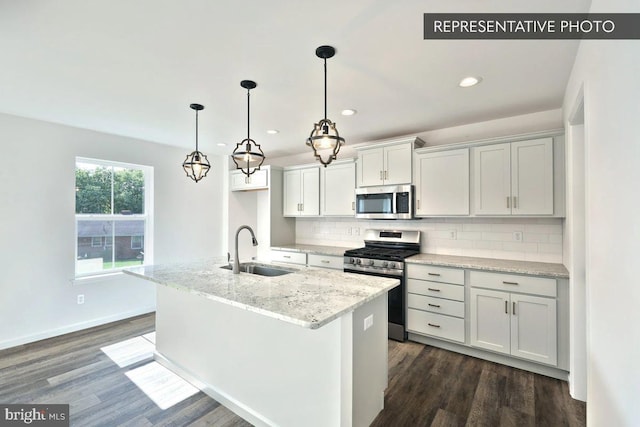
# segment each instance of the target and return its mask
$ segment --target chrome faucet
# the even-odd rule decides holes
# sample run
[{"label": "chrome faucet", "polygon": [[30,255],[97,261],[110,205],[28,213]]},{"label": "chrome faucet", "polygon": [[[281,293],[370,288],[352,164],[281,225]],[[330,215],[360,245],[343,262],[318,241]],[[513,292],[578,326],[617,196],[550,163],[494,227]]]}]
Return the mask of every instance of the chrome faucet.
[{"label": "chrome faucet", "polygon": [[239,232],[243,229],[247,229],[251,233],[252,241],[253,246],[257,246],[258,242],[255,236],[254,232],[250,226],[246,225],[241,225],[237,230],[235,236],[235,255],[233,267],[233,274],[239,274],[240,270],[239,258],[238,251],[238,238]]}]

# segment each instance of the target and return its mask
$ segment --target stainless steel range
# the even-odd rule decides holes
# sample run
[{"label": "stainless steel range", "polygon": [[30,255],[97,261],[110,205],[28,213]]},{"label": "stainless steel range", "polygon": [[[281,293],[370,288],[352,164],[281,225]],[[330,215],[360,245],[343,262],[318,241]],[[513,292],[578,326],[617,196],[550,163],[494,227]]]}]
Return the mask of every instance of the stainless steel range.
[{"label": "stainless steel range", "polygon": [[353,273],[385,277],[400,278],[400,286],[389,291],[388,300],[388,324],[389,338],[403,342],[406,338],[405,317],[405,293],[404,259],[420,252],[420,231],[391,230],[367,229],[364,234],[365,247],[344,251],[344,271]]}]

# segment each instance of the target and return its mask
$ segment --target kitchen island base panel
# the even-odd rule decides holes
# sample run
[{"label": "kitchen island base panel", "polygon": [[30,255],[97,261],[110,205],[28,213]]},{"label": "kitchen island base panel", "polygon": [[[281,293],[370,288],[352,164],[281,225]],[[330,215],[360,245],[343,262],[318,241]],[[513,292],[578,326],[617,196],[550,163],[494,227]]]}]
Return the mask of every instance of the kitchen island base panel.
[{"label": "kitchen island base panel", "polygon": [[[310,329],[165,286],[157,286],[156,357],[158,361],[193,383],[206,393],[253,424],[259,426],[328,426],[365,426],[370,424],[383,407],[388,370],[387,363],[387,293],[317,329]],[[365,319],[373,315],[373,325],[364,330]]]}]

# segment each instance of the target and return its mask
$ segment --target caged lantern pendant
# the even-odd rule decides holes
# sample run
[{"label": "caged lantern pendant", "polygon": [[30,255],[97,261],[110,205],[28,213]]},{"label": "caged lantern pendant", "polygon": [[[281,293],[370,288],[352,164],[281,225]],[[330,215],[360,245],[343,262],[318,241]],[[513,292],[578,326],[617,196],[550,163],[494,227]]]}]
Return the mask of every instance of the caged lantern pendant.
[{"label": "caged lantern pendant", "polygon": [[[326,167],[330,163],[337,158],[337,155],[341,147],[345,142],[344,138],[340,137],[335,123],[327,118],[327,67],[326,62],[327,58],[332,58],[335,54],[335,49],[331,46],[321,46],[316,49],[316,56],[324,60],[324,118],[314,124],[314,128],[311,132],[306,144],[312,148],[316,159]],[[331,150],[327,158],[323,159],[322,154],[318,152],[327,151]]]},{"label": "caged lantern pendant", "polygon": [[182,165],[184,170],[188,177],[189,177],[197,183],[200,180],[205,177],[210,169],[210,164],[207,158],[208,157],[198,150],[198,111],[204,110],[204,106],[197,104],[190,104],[190,108],[196,111],[196,150],[187,155],[185,160]]},{"label": "caged lantern pendant", "polygon": [[248,80],[243,80],[240,84],[243,88],[247,89],[247,138],[237,144],[231,156],[237,168],[241,170],[245,175],[249,176],[259,169],[266,158],[259,144],[250,138],[250,90],[258,86],[254,81]]}]

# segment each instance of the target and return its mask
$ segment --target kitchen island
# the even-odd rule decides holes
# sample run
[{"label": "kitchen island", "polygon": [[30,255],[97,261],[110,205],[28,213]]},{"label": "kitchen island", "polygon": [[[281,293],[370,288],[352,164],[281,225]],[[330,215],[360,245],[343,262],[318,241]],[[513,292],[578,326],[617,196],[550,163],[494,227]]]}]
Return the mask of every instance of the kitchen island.
[{"label": "kitchen island", "polygon": [[157,283],[156,334],[156,359],[253,424],[287,426],[368,426],[383,407],[387,376],[387,292],[399,284],[397,279],[348,274],[340,271],[298,266],[292,273],[274,277],[265,277],[248,273],[233,274],[214,261],[201,261],[191,263],[130,268],[126,273]]}]

